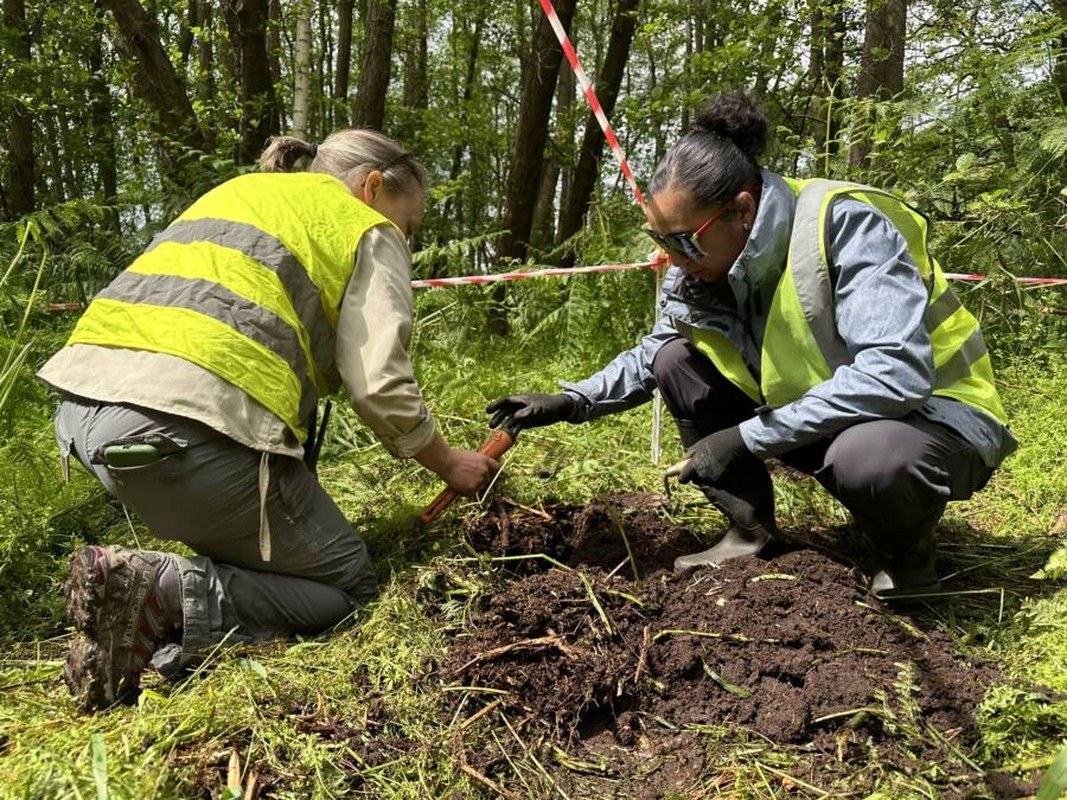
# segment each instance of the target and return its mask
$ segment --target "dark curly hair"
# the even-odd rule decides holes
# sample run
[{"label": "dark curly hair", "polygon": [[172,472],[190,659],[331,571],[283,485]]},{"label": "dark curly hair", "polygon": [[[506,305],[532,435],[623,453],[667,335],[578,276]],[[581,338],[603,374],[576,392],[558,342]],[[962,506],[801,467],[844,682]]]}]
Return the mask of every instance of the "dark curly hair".
[{"label": "dark curly hair", "polygon": [[759,159],[766,147],[768,126],[766,118],[751,99],[742,92],[721,93],[707,106],[699,112],[690,130],[670,150],[657,167],[649,186],[649,194],[655,194],[670,187],[689,189],[699,206],[721,205],[748,187],[761,184]]}]

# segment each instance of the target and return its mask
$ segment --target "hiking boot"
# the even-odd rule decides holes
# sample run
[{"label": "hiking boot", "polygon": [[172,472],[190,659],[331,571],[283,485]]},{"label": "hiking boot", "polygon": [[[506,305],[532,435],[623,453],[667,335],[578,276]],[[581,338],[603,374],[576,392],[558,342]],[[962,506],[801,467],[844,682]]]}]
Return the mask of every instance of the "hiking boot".
[{"label": "hiking boot", "polygon": [[139,694],[139,679],[155,651],[181,630],[182,622],[178,569],[174,557],[161,553],[115,547],[88,546],[74,556],[65,586],[69,619],[77,631],[64,671],[64,680],[77,701],[88,709],[108,707],[118,702],[134,702]]}]

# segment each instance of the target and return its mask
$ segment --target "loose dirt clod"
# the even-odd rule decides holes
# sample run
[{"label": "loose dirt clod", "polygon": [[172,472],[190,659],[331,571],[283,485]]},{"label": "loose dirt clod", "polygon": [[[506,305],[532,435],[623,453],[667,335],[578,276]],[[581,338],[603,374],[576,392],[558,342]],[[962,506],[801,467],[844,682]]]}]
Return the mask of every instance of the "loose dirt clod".
[{"label": "loose dirt clod", "polygon": [[[645,496],[602,499],[587,507],[554,506],[537,513],[502,510],[471,525],[467,535],[474,548],[511,559],[500,562],[513,578],[471,616],[467,635],[457,640],[440,671],[450,683],[492,691],[461,694],[460,719],[493,701],[529,731],[541,730],[560,752],[614,753],[604,769],[618,779],[629,757],[633,768],[655,752],[670,754],[671,769],[656,769],[647,796],[688,784],[704,769],[705,750],[695,733],[726,743],[763,739],[772,745],[804,748],[810,755],[807,777],[815,760],[828,765],[829,775],[849,765],[857,772],[876,757],[881,765],[904,769],[917,756],[944,764],[945,778],[967,763],[957,755],[974,731],[973,710],[997,674],[993,667],[956,656],[951,640],[938,630],[927,630],[866,596],[859,574],[813,550],[790,551],[768,560],[752,557],[679,573],[666,571],[675,556],[701,545],[693,533],[661,519]],[[947,797],[982,779],[973,774],[954,778]],[[582,774],[598,771],[583,760]],[[550,558],[516,559],[534,553]]]}]

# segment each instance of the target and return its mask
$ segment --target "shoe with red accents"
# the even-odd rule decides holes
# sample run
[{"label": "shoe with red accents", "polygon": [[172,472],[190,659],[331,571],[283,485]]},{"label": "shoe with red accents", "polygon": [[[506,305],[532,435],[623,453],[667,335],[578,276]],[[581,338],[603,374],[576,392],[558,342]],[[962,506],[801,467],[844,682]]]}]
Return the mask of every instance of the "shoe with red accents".
[{"label": "shoe with red accents", "polygon": [[130,703],[138,697],[140,677],[156,650],[180,632],[182,623],[178,570],[175,559],[168,554],[113,547],[88,546],[74,555],[65,588],[69,619],[78,632],[65,665],[64,680],[77,701],[87,709],[107,707],[119,702]]}]

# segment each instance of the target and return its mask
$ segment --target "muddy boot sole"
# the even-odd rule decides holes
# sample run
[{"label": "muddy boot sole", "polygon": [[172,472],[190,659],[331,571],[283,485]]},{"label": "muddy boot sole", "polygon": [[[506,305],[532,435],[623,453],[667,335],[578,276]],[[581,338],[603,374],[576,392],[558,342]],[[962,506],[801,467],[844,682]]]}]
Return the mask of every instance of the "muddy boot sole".
[{"label": "muddy boot sole", "polygon": [[87,711],[103,709],[119,703],[133,704],[139,695],[139,685],[123,681],[110,670],[109,661],[96,643],[81,633],[75,635],[64,668],[62,677],[77,705]]},{"label": "muddy boot sole", "polygon": [[139,660],[133,649],[145,637],[139,626],[146,603],[154,589],[155,565],[148,562],[140,553],[115,549],[111,552],[91,545],[82,549],[73,558],[65,586],[68,619],[78,633],[69,656],[64,677],[74,696],[87,707],[100,708],[135,699],[139,693],[139,678],[151,654],[147,651]]},{"label": "muddy boot sole", "polygon": [[98,558],[90,546],[79,551],[72,560],[68,577],[65,584],[65,592],[67,600],[67,618],[76,630],[94,639],[98,626],[100,614],[105,603],[109,569],[106,558]]}]

